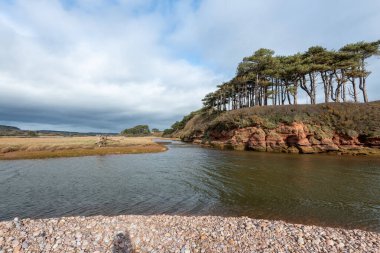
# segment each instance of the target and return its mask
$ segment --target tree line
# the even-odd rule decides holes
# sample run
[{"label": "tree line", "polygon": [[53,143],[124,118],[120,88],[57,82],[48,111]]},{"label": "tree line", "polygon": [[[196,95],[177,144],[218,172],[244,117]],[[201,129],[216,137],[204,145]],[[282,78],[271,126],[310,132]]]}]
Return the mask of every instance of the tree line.
[{"label": "tree line", "polygon": [[233,79],[218,86],[217,90],[206,95],[203,101],[205,107],[212,108],[220,111],[225,110],[232,110],[247,107],[273,105],[298,104],[298,98],[301,90],[305,93],[310,104],[317,104],[317,91],[323,90],[324,102],[346,102],[350,101],[357,102],[368,102],[367,85],[366,81],[371,72],[366,69],[367,61],[371,56],[380,55],[380,40],[373,42],[361,42],[348,44],[338,50],[329,50],[320,46],[310,47],[306,52],[288,56],[276,56],[273,50],[263,48],[256,51],[252,56],[246,57],[238,66],[236,75]]}]

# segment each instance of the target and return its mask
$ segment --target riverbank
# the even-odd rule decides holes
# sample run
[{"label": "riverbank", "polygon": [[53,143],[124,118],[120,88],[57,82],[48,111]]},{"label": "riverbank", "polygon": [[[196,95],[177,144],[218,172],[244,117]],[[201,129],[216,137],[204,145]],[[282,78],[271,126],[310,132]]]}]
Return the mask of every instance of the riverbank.
[{"label": "riverbank", "polygon": [[191,217],[160,215],[152,216],[124,215],[112,217],[99,216],[87,217],[71,217],[33,220],[29,219],[0,222],[0,252],[43,252],[179,252],[183,253],[198,252],[351,252],[379,252],[380,242],[380,233],[358,230],[346,230],[338,228],[328,228],[287,223],[282,221],[273,221],[252,219],[245,217],[229,217],[207,216]]},{"label": "riverbank", "polygon": [[178,128],[172,135],[180,138],[184,141],[225,149],[246,150],[265,152],[299,153],[301,154],[328,153],[358,155],[380,155],[380,101],[366,103],[335,103],[311,105],[287,105],[244,108],[230,111],[217,112],[212,110],[203,110],[192,113],[176,124]]},{"label": "riverbank", "polygon": [[153,137],[126,137],[118,136],[108,137],[106,146],[100,147],[98,146],[99,137],[93,136],[88,137],[38,137],[30,138],[8,137],[0,138],[0,160],[33,159],[68,157],[89,156],[98,155],[121,154],[153,153],[164,151],[168,149],[163,145],[153,142]]}]

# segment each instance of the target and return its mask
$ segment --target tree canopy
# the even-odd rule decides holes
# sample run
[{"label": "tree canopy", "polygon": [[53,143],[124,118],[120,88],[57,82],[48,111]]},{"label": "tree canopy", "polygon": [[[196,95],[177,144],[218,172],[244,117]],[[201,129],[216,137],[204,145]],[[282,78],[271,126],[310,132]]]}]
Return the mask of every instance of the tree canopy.
[{"label": "tree canopy", "polygon": [[[360,42],[346,45],[338,50],[329,50],[320,46],[310,47],[306,52],[288,56],[277,56],[273,50],[262,48],[256,51],[253,55],[244,58],[237,68],[236,75],[233,79],[218,86],[217,90],[206,95],[203,100],[204,106],[218,110],[231,110],[246,107],[272,105],[298,104],[299,91],[305,92],[310,104],[317,104],[317,92],[323,89],[324,102],[345,102],[350,101],[357,102],[361,101],[368,102],[368,97],[366,87],[366,80],[370,73],[366,68],[368,58],[380,54],[380,40],[373,42]],[[360,100],[360,91],[363,96]]]},{"label": "tree canopy", "polygon": [[131,136],[145,136],[150,135],[150,131],[148,125],[137,125],[137,126],[127,129],[123,130],[121,133],[122,135]]}]

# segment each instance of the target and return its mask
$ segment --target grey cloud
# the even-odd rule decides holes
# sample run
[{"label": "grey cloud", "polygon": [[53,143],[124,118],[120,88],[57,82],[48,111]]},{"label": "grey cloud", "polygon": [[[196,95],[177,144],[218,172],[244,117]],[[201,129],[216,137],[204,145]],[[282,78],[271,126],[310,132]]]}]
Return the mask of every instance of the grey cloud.
[{"label": "grey cloud", "polygon": [[[5,122],[29,122],[38,127],[38,123],[60,127],[64,125],[80,128],[108,129],[115,131],[141,123],[146,123],[154,127],[166,128],[176,119],[201,106],[201,99],[220,79],[219,75],[201,66],[194,66],[184,59],[172,57],[169,49],[159,43],[165,26],[159,13],[149,13],[134,17],[129,13],[111,6],[104,5],[104,11],[98,13],[74,7],[68,11],[55,1],[44,1],[34,5],[27,1],[19,1],[12,5],[3,4],[2,9],[8,12],[0,12],[0,20],[7,20],[0,23],[0,44],[1,49],[0,68],[0,121]],[[86,1],[80,1],[80,7],[87,5]],[[135,3],[127,0],[126,5]]]},{"label": "grey cloud", "polygon": [[[145,113],[133,115],[128,115],[119,112],[103,110],[102,111],[92,110],[65,110],[61,108],[57,108],[35,107],[31,108],[2,105],[0,105],[0,113],[1,117],[0,124],[7,124],[7,122],[11,122],[19,127],[23,129],[40,130],[45,128],[49,125],[50,129],[59,130],[68,130],[64,127],[68,127],[77,131],[104,131],[119,132],[127,127],[139,124],[148,124],[152,127],[163,129],[182,117],[181,115],[177,114],[165,116],[148,113]],[[25,128],[26,125],[30,128]]]},{"label": "grey cloud", "polygon": [[[62,5],[60,1],[34,1],[20,0],[11,4],[0,2],[0,122],[4,124],[8,122],[35,128],[48,127],[61,130],[65,127],[77,130],[96,129],[115,131],[138,124],[148,124],[154,127],[164,128],[188,113],[199,108],[204,95],[215,88],[217,84],[231,78],[239,61],[260,47],[272,48],[279,54],[291,54],[317,44],[336,49],[348,42],[380,39],[379,21],[380,2],[375,0],[355,1],[294,1],[277,0],[259,1],[241,0],[237,1],[203,0],[195,8],[191,1],[179,1],[172,4],[157,2],[154,10],[154,1],[120,0],[120,5],[111,4],[104,0],[98,0],[94,6],[93,1],[81,0],[73,5]],[[368,81],[371,100],[380,99],[380,92],[378,86],[380,64],[378,60],[371,60],[369,68],[374,72]]]}]

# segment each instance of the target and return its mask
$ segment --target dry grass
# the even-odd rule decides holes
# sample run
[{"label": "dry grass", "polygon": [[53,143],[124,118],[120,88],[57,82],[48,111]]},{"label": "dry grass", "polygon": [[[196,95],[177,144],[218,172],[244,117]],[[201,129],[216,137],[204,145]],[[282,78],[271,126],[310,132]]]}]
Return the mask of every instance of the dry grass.
[{"label": "dry grass", "polygon": [[8,137],[0,138],[0,160],[19,159],[47,158],[62,157],[70,157],[96,155],[117,154],[148,153],[165,151],[166,147],[153,142],[151,137],[124,137],[120,136],[108,138],[107,147],[98,147],[97,145],[98,137],[94,137],[48,137],[28,138]]}]

